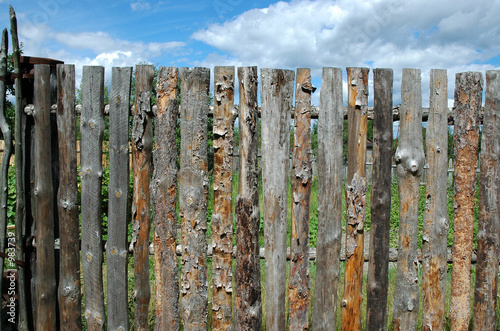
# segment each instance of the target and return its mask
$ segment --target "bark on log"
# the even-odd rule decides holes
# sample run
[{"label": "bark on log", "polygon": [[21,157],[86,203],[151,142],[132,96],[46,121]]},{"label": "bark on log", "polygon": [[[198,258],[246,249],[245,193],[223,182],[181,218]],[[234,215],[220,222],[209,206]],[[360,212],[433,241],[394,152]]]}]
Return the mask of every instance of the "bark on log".
[{"label": "bark on log", "polygon": [[342,186],[344,178],[344,171],[342,155],[343,141],[343,109],[342,86],[342,70],[338,68],[324,68],[322,74],[322,82],[320,99],[321,111],[319,115],[318,128],[318,225],[317,252],[317,261],[312,326],[313,330],[322,330],[327,331],[336,329],[337,290],[339,277],[339,261],[341,245],[342,191]]},{"label": "bark on log", "polygon": [[423,260],[422,294],[423,306],[423,330],[442,330],[445,316],[445,305],[446,291],[448,216],[447,211],[447,167],[448,145],[447,101],[447,70],[430,70],[430,108],[426,139],[428,168],[427,173],[426,207],[424,216],[422,252]]},{"label": "bark on log", "polygon": [[192,69],[186,68],[180,68],[181,90],[181,104],[180,108],[181,120],[181,142],[180,169],[178,178],[179,188],[179,199],[181,222],[181,241],[184,249],[181,259],[182,268],[181,279],[181,316],[185,330],[207,330],[208,303],[207,272],[207,242],[206,238],[207,220],[208,182],[207,142],[208,96],[210,80],[210,72],[208,68],[197,68]]},{"label": "bark on log", "polygon": [[291,253],[289,287],[289,316],[290,330],[308,330],[310,285],[309,276],[309,223],[310,201],[312,183],[311,144],[311,134],[310,130],[311,122],[311,94],[315,89],[311,83],[310,69],[297,69],[295,100],[294,135],[294,149],[292,163],[292,172],[291,176],[292,196],[291,240],[290,247]]},{"label": "bark on log", "polygon": [[499,167],[500,145],[500,122],[499,118],[500,108],[500,70],[487,70],[486,75],[486,92],[485,109],[480,162],[481,172],[479,194],[479,227],[477,237],[478,253],[478,262],[476,266],[476,276],[474,302],[474,330],[497,330],[496,310],[497,304],[497,289],[500,242],[499,233],[500,229],[499,216],[499,198],[500,178]]},{"label": "bark on log", "polygon": [[425,161],[423,146],[421,116],[422,107],[421,90],[421,78],[420,69],[404,69],[403,70],[401,93],[402,97],[402,110],[400,126],[400,140],[395,156],[399,193],[400,208],[399,245],[397,271],[393,310],[393,325],[395,330],[415,330],[419,306],[419,293],[417,267],[418,263],[417,248],[418,199],[414,198],[419,196],[420,179]]},{"label": "bark on log", "polygon": [[213,252],[212,267],[213,290],[212,299],[212,329],[217,330],[230,330],[232,319],[232,251],[233,229],[232,199],[233,129],[232,109],[234,102],[234,67],[214,67],[214,115],[213,119],[214,175],[213,183],[214,195],[214,205],[211,223]]},{"label": "bark on log", "polygon": [[368,83],[368,68],[347,68],[348,96],[348,164],[346,187],[347,218],[346,223],[346,255],[344,295],[341,305],[342,309],[342,330],[361,330],[361,314],[364,242],[364,226],[366,199],[366,153],[367,131]]},{"label": "bark on log", "polygon": [[392,146],[393,135],[392,124],[393,82],[393,69],[374,69],[374,110],[373,139],[373,165],[371,213],[371,220],[368,273],[367,280],[367,314],[366,324],[367,330],[386,330],[387,320],[387,304],[388,276],[390,220],[391,202],[391,192]]},{"label": "bark on log", "polygon": [[76,140],[75,84],[75,65],[57,65],[57,85],[58,103],[57,124],[59,144],[59,162],[60,166],[59,179],[59,187],[57,201],[59,220],[60,248],[59,293],[60,330],[82,330],[81,308],[80,259],[80,236],[78,208],[77,165]]},{"label": "bark on log", "polygon": [[109,165],[110,171],[108,195],[108,238],[106,251],[107,271],[108,329],[125,331],[129,329],[128,316],[128,305],[123,304],[128,301],[128,255],[127,241],[129,217],[128,207],[129,175],[129,111],[131,87],[132,67],[126,68],[112,68],[112,79],[110,97],[109,136]]},{"label": "bark on log", "polygon": [[238,194],[236,206],[236,241],[235,298],[235,330],[261,330],[262,324],[262,311],[259,252],[259,231],[260,219],[258,181],[258,127],[257,104],[257,67],[238,68],[240,110],[239,125],[240,142],[239,155],[239,177]]},{"label": "bark on log", "polygon": [[289,70],[267,69],[261,69],[262,91],[261,89],[262,119],[262,169],[264,205],[264,234],[266,253],[265,267],[266,281],[266,330],[285,330],[286,267],[286,240],[287,218],[287,201],[289,170],[290,113],[292,108],[294,77],[294,72]]},{"label": "bark on log", "polygon": [[178,152],[176,144],[176,129],[179,116],[178,95],[178,69],[174,67],[160,67],[157,82],[157,98],[158,108],[155,114],[155,130],[156,142],[153,157],[154,171],[151,186],[151,192],[154,214],[154,243],[156,292],[155,299],[155,330],[180,330],[179,303],[179,274],[176,251],[177,223],[177,164]]}]

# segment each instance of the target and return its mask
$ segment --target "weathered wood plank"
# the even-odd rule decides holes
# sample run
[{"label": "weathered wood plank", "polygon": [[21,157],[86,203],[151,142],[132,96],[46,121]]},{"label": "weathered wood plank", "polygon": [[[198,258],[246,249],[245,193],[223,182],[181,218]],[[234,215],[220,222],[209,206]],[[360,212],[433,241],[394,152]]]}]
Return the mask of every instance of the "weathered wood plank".
[{"label": "weathered wood plank", "polygon": [[498,271],[500,246],[499,229],[499,197],[500,177],[499,170],[500,142],[500,122],[499,117],[500,107],[500,70],[487,70],[486,75],[486,92],[484,122],[481,144],[481,157],[480,164],[481,170],[479,194],[479,227],[477,237],[478,253],[478,262],[476,266],[476,276],[474,302],[474,330],[497,330],[497,324],[496,316]]},{"label": "weathered wood plank", "polygon": [[312,183],[311,144],[311,118],[310,114],[311,96],[315,89],[311,83],[310,69],[304,69],[298,68],[297,75],[295,97],[294,138],[294,144],[291,179],[292,191],[292,199],[291,238],[290,249],[291,253],[289,287],[289,314],[290,330],[304,330],[308,329],[310,285],[309,274],[309,224],[310,202]]},{"label": "weathered wood plank", "polygon": [[239,178],[238,193],[235,212],[236,216],[236,243],[237,247],[236,254],[235,283],[235,330],[261,330],[262,324],[262,311],[259,248],[259,232],[260,218],[258,180],[258,127],[257,104],[257,67],[243,67],[238,69],[240,110],[239,119]]},{"label": "weathered wood plank", "polygon": [[367,305],[366,326],[367,330],[387,330],[387,296],[389,280],[388,275],[391,196],[392,142],[393,144],[392,114],[393,92],[393,69],[374,69],[374,113],[373,136],[373,168],[371,202],[371,219],[368,272],[367,281]]},{"label": "weathered wood plank", "polygon": [[149,190],[152,171],[152,147],[153,143],[152,130],[152,111],[151,107],[152,85],[154,77],[154,70],[152,65],[137,65],[136,69],[135,84],[135,106],[133,115],[132,142],[132,157],[134,178],[133,183],[132,223],[134,232],[132,242],[134,247],[135,309],[134,327],[138,330],[147,330],[149,326],[148,312],[151,293],[149,279],[149,256],[148,252],[150,231],[151,227],[150,194]]},{"label": "weathered wood plank", "polygon": [[154,171],[151,186],[151,194],[154,211],[155,282],[156,286],[155,305],[155,330],[180,330],[179,303],[179,276],[176,252],[177,222],[177,164],[178,152],[176,144],[176,129],[179,116],[178,95],[178,69],[174,67],[160,67],[157,82],[157,98],[158,108],[155,114],[155,130],[156,142],[153,157]]},{"label": "weathered wood plank", "polygon": [[235,67],[214,67],[214,110],[213,129],[214,139],[213,143],[214,149],[214,178],[213,182],[214,194],[214,205],[211,223],[213,252],[212,267],[213,288],[212,297],[212,329],[217,330],[228,330],[232,323],[232,251],[233,229],[232,198],[232,170],[233,158],[232,154],[233,146],[233,123],[232,110],[234,102],[234,93]]},{"label": "weathered wood plank", "polygon": [[50,124],[50,67],[46,65],[35,65],[35,80],[34,84],[35,96],[35,107],[34,118],[35,122],[34,161],[36,165],[35,172],[35,210],[37,257],[36,273],[37,281],[36,285],[37,311],[36,327],[40,329],[47,330],[56,330],[56,306],[57,296],[55,270],[54,231],[54,211],[52,177],[52,166]]},{"label": "weathered wood plank", "polygon": [[129,176],[129,110],[131,89],[132,67],[118,68],[114,67],[112,71],[112,78],[110,96],[109,134],[109,164],[110,172],[108,194],[108,238],[106,251],[107,271],[107,290],[108,330],[120,330],[124,331],[129,329],[128,320],[128,305],[123,304],[128,301],[128,258],[127,254],[128,250],[127,243],[129,216],[128,206]]},{"label": "weathered wood plank", "polygon": [[81,313],[80,257],[80,236],[78,208],[77,165],[76,140],[75,84],[75,65],[57,65],[57,82],[58,104],[57,123],[59,146],[59,162],[60,166],[57,202],[59,219],[60,253],[59,288],[58,292],[59,300],[60,324],[60,330],[81,330],[82,326]]},{"label": "weathered wood plank", "polygon": [[207,223],[208,179],[207,144],[207,119],[209,99],[210,69],[197,67],[198,68],[180,68],[181,94],[181,103],[180,107],[181,121],[181,142],[180,169],[178,177],[179,189],[179,201],[181,220],[181,242],[184,249],[181,259],[182,268],[181,279],[181,316],[185,330],[207,330],[208,303],[207,272],[207,241],[206,237]]},{"label": "weathered wood plank", "polygon": [[423,146],[421,115],[421,74],[419,69],[409,69],[403,68],[401,95],[402,103],[402,113],[400,125],[400,137],[395,156],[395,160],[397,167],[397,177],[399,189],[399,196],[400,206],[399,245],[396,282],[393,310],[393,325],[395,330],[415,330],[419,306],[419,294],[417,268],[418,263],[417,248],[418,200],[420,179],[425,161]]},{"label": "weathered wood plank", "polygon": [[80,155],[81,165],[80,175],[81,179],[81,255],[84,278],[85,310],[88,330],[104,330],[105,316],[103,290],[102,268],[103,258],[101,220],[101,214],[102,156],[102,146],[104,127],[103,109],[104,105],[104,68],[95,66],[84,66],[82,82],[82,112],[80,120],[81,142],[81,151]]},{"label": "weathered wood plank", "polygon": [[366,153],[367,131],[368,83],[368,68],[347,68],[348,94],[348,164],[346,186],[347,217],[346,224],[346,256],[344,294],[342,305],[342,330],[361,330],[361,313],[364,241],[364,226],[366,199]]},{"label": "weathered wood plank", "polygon": [[430,109],[426,139],[428,168],[427,173],[426,208],[424,217],[422,255],[423,259],[422,295],[423,305],[423,330],[442,330],[444,326],[446,289],[448,220],[447,207],[447,168],[448,146],[448,126],[446,113],[447,107],[447,70],[430,70]]},{"label": "weathered wood plank", "polygon": [[342,70],[338,68],[323,68],[320,100],[321,110],[318,123],[318,220],[317,261],[312,326],[314,330],[322,330],[327,331],[336,329],[337,290],[339,277],[339,260],[341,247],[342,187],[344,176],[344,171],[342,154],[343,142],[343,108],[342,85]]},{"label": "weathered wood plank", "polygon": [[287,216],[287,200],[289,173],[290,114],[292,106],[294,79],[294,72],[289,70],[269,69],[261,69],[262,141],[262,173],[264,204],[264,234],[266,253],[265,267],[266,281],[266,330],[285,330],[286,266],[286,238]]}]

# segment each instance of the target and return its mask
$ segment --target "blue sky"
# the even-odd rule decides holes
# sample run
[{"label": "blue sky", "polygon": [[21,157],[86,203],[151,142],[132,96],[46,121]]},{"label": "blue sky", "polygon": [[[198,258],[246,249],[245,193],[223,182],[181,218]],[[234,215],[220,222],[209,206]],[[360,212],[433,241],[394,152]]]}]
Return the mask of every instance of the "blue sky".
[{"label": "blue sky", "polygon": [[[321,87],[321,68],[328,66],[344,68],[350,66],[389,67],[394,69],[394,99],[396,104],[400,99],[401,69],[405,67],[422,69],[423,105],[428,105],[429,70],[433,68],[448,69],[449,91],[449,104],[452,105],[455,73],[463,71],[482,71],[500,68],[500,0],[416,0],[410,1],[388,0],[296,0],[290,1],[196,0],[192,1],[148,0],[117,1],[113,0],[11,0],[11,4],[17,12],[20,38],[26,55],[54,58],[75,64],[79,74],[83,65],[102,65],[106,67],[107,80],[112,66],[130,66],[145,62],[167,66],[207,66],[224,65],[270,67],[294,69],[301,67],[311,68],[314,85]],[[0,27],[10,27],[7,0],[0,0]],[[319,88],[313,97],[313,104],[319,104]]]}]

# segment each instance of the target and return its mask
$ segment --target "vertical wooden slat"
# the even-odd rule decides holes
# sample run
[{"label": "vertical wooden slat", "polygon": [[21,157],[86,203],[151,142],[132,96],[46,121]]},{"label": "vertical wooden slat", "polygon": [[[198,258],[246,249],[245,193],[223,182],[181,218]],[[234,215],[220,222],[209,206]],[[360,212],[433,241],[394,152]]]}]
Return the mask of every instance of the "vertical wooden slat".
[{"label": "vertical wooden slat", "polygon": [[499,253],[500,240],[499,235],[499,200],[500,175],[498,170],[499,166],[500,146],[500,121],[499,117],[500,107],[500,70],[487,70],[486,75],[486,95],[481,146],[479,202],[479,227],[477,237],[478,250],[477,254],[476,277],[474,301],[474,330],[497,330],[496,314]]},{"label": "vertical wooden slat", "polygon": [[311,83],[310,69],[302,69],[298,68],[297,74],[294,121],[294,147],[291,178],[292,193],[291,241],[290,246],[291,256],[290,261],[289,298],[289,308],[290,330],[304,330],[308,329],[310,283],[309,278],[309,218],[312,181],[311,146],[311,94],[315,89]]},{"label": "vertical wooden slat", "polygon": [[425,161],[423,146],[421,115],[422,115],[421,80],[421,74],[419,69],[408,69],[404,68],[402,74],[401,100],[402,98],[399,144],[396,151],[395,160],[397,167],[397,177],[399,189],[400,214],[398,255],[396,285],[393,309],[393,324],[395,330],[415,330],[419,306],[419,292],[417,268],[418,263],[417,240],[418,210],[418,200],[421,176]]},{"label": "vertical wooden slat", "polygon": [[178,178],[179,188],[179,201],[181,220],[182,243],[183,249],[181,260],[182,265],[181,282],[181,313],[184,330],[205,330],[207,326],[208,303],[207,280],[207,241],[206,237],[207,223],[208,176],[207,147],[207,122],[208,116],[210,72],[208,68],[180,68],[181,92],[181,103],[180,107],[181,121],[181,142],[180,169]]},{"label": "vertical wooden slat", "polygon": [[132,67],[112,68],[112,78],[110,96],[109,129],[109,162],[110,172],[108,194],[108,237],[106,253],[107,269],[107,276],[108,330],[129,330],[128,319],[128,305],[123,304],[128,301],[128,272],[127,268],[128,260],[128,251],[127,242],[129,214],[128,209],[129,174],[129,117]]},{"label": "vertical wooden slat", "polygon": [[56,330],[56,302],[57,298],[56,291],[55,264],[54,239],[54,212],[51,161],[50,110],[50,67],[46,65],[35,65],[35,81],[34,85],[35,95],[35,109],[34,113],[35,127],[35,151],[34,160],[36,165],[35,176],[35,202],[36,208],[35,212],[36,232],[37,262],[36,270],[37,274],[36,292],[37,304],[37,316],[36,325],[39,330]]},{"label": "vertical wooden slat", "polygon": [[393,69],[374,69],[374,112],[373,135],[373,162],[370,241],[369,248],[369,258],[367,282],[367,305],[366,326],[367,330],[386,330],[387,320],[387,296],[389,282],[388,275],[391,198],[392,143],[393,139],[392,111],[393,107]]},{"label": "vertical wooden slat", "polygon": [[149,303],[151,295],[150,291],[149,262],[149,240],[151,224],[150,199],[150,194],[149,190],[152,171],[152,110],[151,106],[152,86],[154,75],[153,65],[137,65],[136,69],[135,84],[135,105],[133,113],[132,144],[133,171],[134,175],[132,215],[133,234],[132,243],[134,247],[135,311],[134,327],[138,330],[148,330],[148,316]]},{"label": "vertical wooden slat", "polygon": [[176,144],[176,128],[179,115],[177,84],[178,86],[178,70],[174,67],[160,67],[157,82],[157,102],[158,108],[155,117],[155,131],[156,141],[153,156],[154,168],[153,179],[151,185],[151,193],[154,210],[154,238],[155,260],[155,282],[156,286],[155,305],[155,330],[179,330],[180,326],[179,307],[179,276],[176,252],[177,222],[177,164],[178,152]]},{"label": "vertical wooden slat", "polygon": [[316,273],[312,326],[313,330],[322,330],[327,331],[336,329],[336,323],[337,291],[339,275],[340,247],[341,249],[342,188],[344,172],[342,152],[343,144],[343,115],[342,80],[342,70],[338,68],[323,68],[320,101],[320,111],[318,123],[318,157],[317,161],[318,171],[318,227]]},{"label": "vertical wooden slat", "polygon": [[348,165],[346,187],[347,218],[346,223],[346,261],[345,270],[344,297],[341,305],[342,309],[342,330],[356,330],[361,329],[361,318],[362,284],[364,255],[364,225],[366,198],[366,154],[367,132],[368,88],[368,68],[347,68],[348,94]]},{"label": "vertical wooden slat", "polygon": [[237,247],[236,256],[235,283],[235,330],[260,330],[262,325],[262,311],[259,250],[259,230],[260,220],[258,178],[258,120],[257,97],[257,67],[244,67],[238,68],[239,90],[239,139],[240,143],[239,150],[239,178],[238,193],[235,213],[236,217],[236,243]]},{"label": "vertical wooden slat", "polygon": [[478,72],[456,73],[455,87],[454,140],[455,155],[454,218],[454,235],[450,314],[450,326],[452,330],[468,330],[470,318],[471,270],[471,261],[473,238],[473,216],[474,200],[476,189],[476,169],[478,158],[479,124],[479,113],[482,102],[483,80],[482,74]]},{"label": "vertical wooden slat", "polygon": [[423,330],[442,330],[445,316],[446,281],[447,265],[447,245],[448,225],[447,202],[447,158],[448,154],[447,97],[447,70],[430,70],[430,105],[426,139],[428,168],[427,173],[426,208],[424,217],[422,255],[422,270]]},{"label": "vertical wooden slat", "polygon": [[212,322],[213,329],[220,330],[227,330],[231,327],[232,313],[232,251],[233,229],[232,198],[232,173],[233,123],[232,111],[234,102],[234,67],[214,67],[214,112],[213,129],[214,139],[213,143],[214,149],[214,205],[211,224],[212,230],[212,243],[213,249],[212,266],[213,288],[212,309],[213,313]]},{"label": "vertical wooden slat", "polygon": [[76,135],[75,88],[75,65],[57,65],[57,124],[59,144],[59,157],[60,171],[59,175],[60,183],[58,192],[57,201],[59,220],[60,243],[59,298],[60,324],[61,330],[81,330],[82,326],[81,313],[80,259],[80,229],[78,211]]},{"label": "vertical wooden slat", "polygon": [[100,330],[104,328],[105,318],[102,271],[103,255],[102,246],[101,213],[102,155],[102,144],[104,128],[104,68],[95,66],[84,66],[82,82],[82,110],[80,122],[81,138],[81,225],[82,229],[81,238],[81,255],[84,278],[85,310],[88,330]]},{"label": "vertical wooden slat", "polygon": [[262,173],[264,205],[264,233],[266,258],[265,263],[266,285],[266,330],[285,330],[286,263],[287,200],[289,173],[289,163],[290,115],[292,106],[294,79],[294,72],[289,70],[269,69],[261,69],[261,79],[262,83],[261,98],[262,111],[261,115],[262,129]]}]

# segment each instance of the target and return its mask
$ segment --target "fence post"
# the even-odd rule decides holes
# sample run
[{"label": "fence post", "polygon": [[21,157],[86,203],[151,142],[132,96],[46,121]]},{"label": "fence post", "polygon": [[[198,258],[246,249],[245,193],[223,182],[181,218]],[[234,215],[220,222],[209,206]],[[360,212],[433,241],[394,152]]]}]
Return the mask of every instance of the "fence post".
[{"label": "fence post", "polygon": [[402,103],[401,108],[400,135],[399,144],[395,156],[399,189],[400,213],[399,237],[397,271],[393,310],[393,322],[394,330],[415,330],[419,307],[419,293],[417,267],[418,262],[417,249],[418,199],[420,187],[420,179],[425,162],[423,145],[421,116],[422,112],[421,85],[421,74],[419,69],[409,69],[403,68],[401,95]]},{"label": "fence post", "polygon": [[317,161],[318,173],[318,227],[315,289],[312,322],[312,330],[336,330],[336,323],[337,291],[339,275],[341,239],[342,197],[342,187],[344,176],[344,170],[342,153],[343,143],[343,125],[342,70],[338,68],[323,68],[320,101],[320,111],[318,123],[318,157]]},{"label": "fence post", "polygon": [[371,330],[386,330],[387,320],[387,304],[388,276],[390,220],[391,202],[391,178],[393,129],[392,120],[393,96],[393,69],[374,69],[374,116],[373,139],[373,160],[371,214],[371,222],[367,284],[367,304],[366,327]]}]

